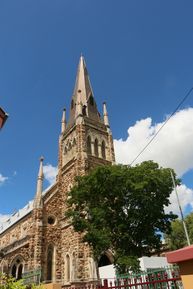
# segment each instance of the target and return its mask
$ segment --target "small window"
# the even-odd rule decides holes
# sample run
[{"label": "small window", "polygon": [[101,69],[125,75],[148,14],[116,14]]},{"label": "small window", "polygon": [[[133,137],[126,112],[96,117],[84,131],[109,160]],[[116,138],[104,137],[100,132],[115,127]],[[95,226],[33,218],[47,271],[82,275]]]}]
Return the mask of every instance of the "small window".
[{"label": "small window", "polygon": [[103,140],[101,146],[102,158],[106,159],[106,154],[105,147],[105,143]]},{"label": "small window", "polygon": [[85,116],[86,116],[86,108],[85,104],[82,108],[82,115]]},{"label": "small window", "polygon": [[71,104],[71,108],[72,110],[74,106],[74,102],[72,98]]},{"label": "small window", "polygon": [[71,141],[68,146],[68,150],[71,150],[72,146]]},{"label": "small window", "polygon": [[89,99],[90,104],[93,106],[94,106],[94,99],[92,95],[91,95]]},{"label": "small window", "polygon": [[70,269],[71,271],[70,264],[70,259],[69,255],[66,255],[66,281],[69,282],[70,280]]},{"label": "small window", "polygon": [[65,145],[64,150],[64,154],[67,154],[67,147]]},{"label": "small window", "polygon": [[98,139],[95,139],[94,145],[94,149],[95,155],[96,156],[98,157],[99,153],[98,152]]},{"label": "small window", "polygon": [[54,225],[56,220],[55,221],[55,217],[51,216],[49,216],[47,220],[49,225]]}]

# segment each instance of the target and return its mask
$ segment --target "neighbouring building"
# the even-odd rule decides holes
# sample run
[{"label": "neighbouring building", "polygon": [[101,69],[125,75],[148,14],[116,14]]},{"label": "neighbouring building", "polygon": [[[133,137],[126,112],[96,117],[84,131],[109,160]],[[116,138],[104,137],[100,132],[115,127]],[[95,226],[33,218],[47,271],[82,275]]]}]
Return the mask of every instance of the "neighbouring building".
[{"label": "neighbouring building", "polygon": [[[103,117],[100,116],[93,93],[84,58],[81,55],[78,67],[75,85],[70,106],[70,116],[68,121],[66,121],[66,110],[63,111],[61,126],[61,133],[59,137],[58,172],[56,182],[50,187],[43,192],[43,158],[40,159],[40,164],[37,182],[37,188],[34,199],[4,222],[0,228],[0,271],[12,274],[16,279],[20,279],[23,273],[38,269],[42,271],[42,280],[50,282],[59,282],[63,284],[68,284],[83,281],[87,282],[97,278],[97,270],[96,265],[93,259],[91,250],[87,244],[81,242],[81,235],[73,230],[73,228],[65,217],[67,193],[72,187],[74,182],[75,176],[86,174],[91,169],[100,165],[111,164],[115,161],[112,135],[110,130],[107,112],[105,102],[103,105]],[[100,264],[106,265],[110,263],[108,253],[101,256]]]}]

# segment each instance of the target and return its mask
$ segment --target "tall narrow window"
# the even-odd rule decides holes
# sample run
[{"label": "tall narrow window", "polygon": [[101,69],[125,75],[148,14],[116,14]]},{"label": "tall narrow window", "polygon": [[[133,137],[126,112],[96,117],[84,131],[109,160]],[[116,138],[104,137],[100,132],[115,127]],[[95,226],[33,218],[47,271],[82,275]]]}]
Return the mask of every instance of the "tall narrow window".
[{"label": "tall narrow window", "polygon": [[105,147],[105,143],[103,140],[101,146],[102,158],[106,159],[106,154]]},{"label": "tall narrow window", "polygon": [[16,268],[17,270],[16,265],[15,263],[12,267],[11,273],[12,277],[16,278]]},{"label": "tall narrow window", "polygon": [[72,258],[72,270],[71,281],[75,281],[76,279],[76,258],[75,253],[73,253]]},{"label": "tall narrow window", "polygon": [[22,279],[23,267],[23,266],[21,263],[18,268],[17,280],[18,280]]},{"label": "tall narrow window", "polygon": [[66,255],[66,281],[69,282],[70,280],[70,259],[69,255]]},{"label": "tall narrow window", "polygon": [[98,156],[98,139],[95,139],[94,146],[94,148],[95,156],[99,157]]},{"label": "tall narrow window", "polygon": [[52,281],[53,277],[52,275],[53,269],[53,246],[51,245],[49,245],[47,253],[47,281]]},{"label": "tall narrow window", "polygon": [[88,154],[91,154],[91,138],[89,135],[87,138],[87,150]]},{"label": "tall narrow window", "polygon": [[93,106],[94,104],[94,99],[92,95],[91,95],[89,99],[90,104]]},{"label": "tall narrow window", "polygon": [[85,116],[86,116],[87,112],[86,114],[86,108],[85,104],[82,108],[82,115]]}]

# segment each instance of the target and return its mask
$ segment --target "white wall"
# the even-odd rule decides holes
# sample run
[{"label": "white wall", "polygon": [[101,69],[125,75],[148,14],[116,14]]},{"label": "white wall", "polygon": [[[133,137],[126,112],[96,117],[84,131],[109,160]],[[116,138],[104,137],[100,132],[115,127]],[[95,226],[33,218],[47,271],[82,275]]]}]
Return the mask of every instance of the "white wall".
[{"label": "white wall", "polygon": [[170,265],[167,262],[167,258],[165,257],[147,257],[146,256],[139,258],[141,271],[142,270],[153,269],[165,267]]},{"label": "white wall", "polygon": [[[140,267],[142,271],[149,269],[153,269],[165,267],[169,266],[170,264],[167,263],[167,261],[166,257],[148,257],[144,256],[144,257],[139,258],[140,263]],[[108,266],[99,267],[99,273],[100,279],[114,279],[116,276],[114,265],[106,265]]]}]

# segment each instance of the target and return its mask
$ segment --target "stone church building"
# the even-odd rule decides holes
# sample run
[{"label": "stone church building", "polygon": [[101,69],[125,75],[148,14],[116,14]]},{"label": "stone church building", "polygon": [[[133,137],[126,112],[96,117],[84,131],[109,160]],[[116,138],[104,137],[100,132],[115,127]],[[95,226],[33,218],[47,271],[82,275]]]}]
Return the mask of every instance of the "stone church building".
[{"label": "stone church building", "polygon": [[[40,159],[40,164],[37,182],[37,189],[35,195],[34,200],[29,202],[25,207],[11,215],[0,227],[0,271],[8,273],[19,279],[27,272],[33,271],[37,269],[41,270],[41,277],[42,281],[53,282],[59,282],[63,284],[71,284],[76,282],[96,280],[97,276],[97,269],[93,259],[91,250],[87,244],[81,242],[81,235],[73,230],[73,228],[65,217],[66,204],[67,194],[73,185],[75,176],[87,174],[92,168],[100,165],[111,164],[115,161],[112,135],[110,130],[107,112],[105,102],[103,105],[103,117],[100,116],[93,93],[84,58],[81,55],[78,67],[75,85],[70,106],[70,116],[68,121],[66,121],[66,110],[63,111],[61,126],[61,133],[59,137],[58,168],[58,173],[55,183],[50,187],[43,191],[43,158]],[[107,254],[102,257],[107,258]]]}]

